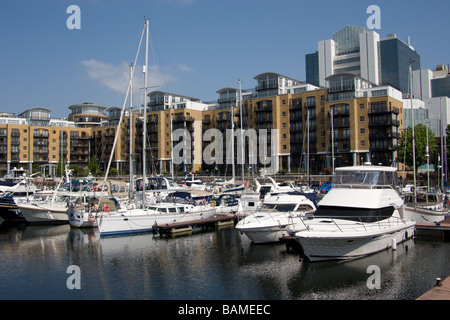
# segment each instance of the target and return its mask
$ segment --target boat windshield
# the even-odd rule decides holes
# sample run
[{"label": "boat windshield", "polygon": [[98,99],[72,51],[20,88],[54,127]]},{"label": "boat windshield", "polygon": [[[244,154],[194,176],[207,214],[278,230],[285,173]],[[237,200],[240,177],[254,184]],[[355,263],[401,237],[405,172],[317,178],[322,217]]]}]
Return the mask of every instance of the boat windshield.
[{"label": "boat windshield", "polygon": [[287,212],[295,210],[296,204],[270,204],[266,203],[262,205],[261,210],[262,211],[270,211]]},{"label": "boat windshield", "polygon": [[336,171],[333,180],[333,187],[355,187],[378,188],[395,188],[397,179],[396,178],[395,172],[383,171],[379,171],[349,170],[347,171],[344,170],[340,171]]}]

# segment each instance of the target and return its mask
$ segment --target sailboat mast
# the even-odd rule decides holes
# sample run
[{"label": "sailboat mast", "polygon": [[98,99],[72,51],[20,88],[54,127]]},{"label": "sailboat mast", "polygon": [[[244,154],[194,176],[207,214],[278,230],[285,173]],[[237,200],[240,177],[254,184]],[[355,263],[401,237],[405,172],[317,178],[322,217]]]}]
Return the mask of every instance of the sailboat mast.
[{"label": "sailboat mast", "polygon": [[232,180],[234,184],[235,176],[235,163],[234,144],[234,109],[236,106],[237,105],[235,101],[235,104],[231,106],[231,128],[232,132],[231,137],[231,145],[232,163]]},{"label": "sailboat mast", "polygon": [[414,203],[418,202],[417,201],[416,184],[416,171],[415,142],[415,128],[413,104],[413,97],[412,93],[413,83],[412,84],[413,79],[412,74],[412,63],[416,61],[411,59],[409,61],[410,85],[410,92],[411,112],[412,133],[413,154],[413,167],[414,173],[413,171],[414,183]]},{"label": "sailboat mast", "polygon": [[333,114],[334,110],[332,108],[331,111],[331,123],[332,145],[332,164],[332,173],[334,177],[335,164],[334,161],[334,123]]},{"label": "sailboat mast", "polygon": [[244,152],[244,143],[243,124],[243,110],[241,82],[239,79],[239,87],[240,115],[241,138],[241,153],[242,157],[241,162],[241,170],[242,180],[242,184],[244,184],[244,180],[245,178],[244,174],[245,158],[246,158]]},{"label": "sailboat mast", "polygon": [[133,104],[133,95],[132,91],[133,73],[133,63],[131,63],[130,66],[130,104],[129,109],[130,107],[129,114],[129,131],[130,143],[129,148],[130,146],[129,153],[129,170],[130,176],[129,191],[130,199],[131,199],[133,192],[133,114],[132,110]]},{"label": "sailboat mast", "polygon": [[307,181],[308,187],[310,184],[309,167],[309,122],[310,124],[309,115],[309,108],[307,111],[307,166],[306,164],[307,170]]},{"label": "sailboat mast", "polygon": [[173,131],[173,118],[172,115],[170,119],[172,121],[170,122],[171,128],[170,126],[171,134],[171,166],[170,168],[171,172],[172,180],[174,180],[174,167],[173,160],[174,162],[173,149],[173,143],[172,139]]},{"label": "sailboat mast", "polygon": [[143,67],[144,79],[144,94],[143,123],[143,139],[142,158],[143,164],[142,162],[143,182],[143,202],[145,198],[146,180],[147,171],[146,164],[146,149],[147,127],[146,129],[147,123],[147,106],[146,102],[147,98],[147,78],[148,56],[148,48],[149,26],[149,21],[150,20],[146,19],[145,24],[146,35],[145,48],[145,62]]}]

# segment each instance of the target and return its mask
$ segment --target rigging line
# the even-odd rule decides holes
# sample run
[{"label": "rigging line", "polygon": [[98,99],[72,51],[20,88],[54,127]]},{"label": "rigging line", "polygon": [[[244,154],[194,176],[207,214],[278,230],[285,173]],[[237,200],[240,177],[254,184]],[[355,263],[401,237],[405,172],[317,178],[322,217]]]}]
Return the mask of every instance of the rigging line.
[{"label": "rigging line", "polygon": [[125,99],[122,108],[120,118],[118,122],[117,128],[111,154],[109,160],[107,168],[104,179],[104,183],[106,183],[107,178],[111,164],[114,153],[115,147],[117,143],[118,137],[118,132],[120,131],[120,127],[122,122],[123,116],[125,112],[125,108],[128,98],[130,91],[131,86],[137,59],[138,59],[139,54],[145,30],[145,25],[144,27],[141,36],[134,62],[131,72],[130,79],[129,81]]},{"label": "rigging line", "polygon": [[[160,72],[163,78],[163,85],[166,86],[167,91],[170,91],[168,86],[168,82],[167,77],[162,67],[162,64],[158,48],[156,44],[156,39],[153,28],[151,24],[151,20],[149,20],[150,28],[149,27],[150,39],[150,47],[152,52],[152,56],[155,64],[155,69],[159,69]],[[155,54],[154,50],[156,50],[156,56],[155,58]],[[158,62],[160,63],[158,65],[157,61]]]}]

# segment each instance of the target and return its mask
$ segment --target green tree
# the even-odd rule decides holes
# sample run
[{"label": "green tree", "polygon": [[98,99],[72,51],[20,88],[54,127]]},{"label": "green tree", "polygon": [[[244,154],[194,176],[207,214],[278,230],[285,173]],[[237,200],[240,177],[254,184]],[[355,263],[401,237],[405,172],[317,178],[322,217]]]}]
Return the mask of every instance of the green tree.
[{"label": "green tree", "polygon": [[[60,177],[61,176],[65,174],[65,167],[66,163],[65,159],[60,158],[57,164],[56,172],[56,176]],[[61,162],[62,160],[62,164]]]},{"label": "green tree", "polygon": [[98,164],[96,158],[96,156],[94,155],[92,155],[89,162],[89,171],[93,174],[95,174],[96,173],[98,168]]},{"label": "green tree", "polygon": [[[416,164],[416,168],[421,165],[427,163],[426,151],[427,143],[427,128],[423,124],[419,124],[415,126],[414,134],[415,138],[415,159],[413,157],[413,147],[412,128],[408,127],[406,131],[401,134],[399,143],[398,156],[399,161],[409,167],[413,167],[415,160]],[[436,139],[434,133],[428,128],[428,142],[429,148],[430,162],[436,158]]]}]

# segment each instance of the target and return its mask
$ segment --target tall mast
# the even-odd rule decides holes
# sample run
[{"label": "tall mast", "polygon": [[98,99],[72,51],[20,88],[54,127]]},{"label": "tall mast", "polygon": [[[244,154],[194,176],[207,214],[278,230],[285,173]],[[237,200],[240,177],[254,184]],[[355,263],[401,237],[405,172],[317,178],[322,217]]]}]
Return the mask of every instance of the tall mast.
[{"label": "tall mast", "polygon": [[234,185],[235,183],[235,164],[234,160],[235,156],[234,149],[234,108],[235,108],[237,104],[235,100],[235,104],[231,106],[231,128],[232,132],[231,137],[231,145],[232,163],[232,179]]},{"label": "tall mast", "polygon": [[332,140],[332,173],[334,177],[335,164],[334,161],[334,124],[333,113],[334,111],[332,107],[331,112],[331,122]]},{"label": "tall mast", "polygon": [[243,110],[242,95],[241,82],[239,79],[239,87],[240,115],[241,138],[241,153],[242,157],[241,162],[241,170],[242,180],[242,184],[244,184],[244,179],[245,179],[244,175],[245,157],[246,159],[244,152],[244,143],[243,124]]},{"label": "tall mast", "polygon": [[133,103],[132,84],[133,78],[133,63],[131,63],[130,66],[130,104],[129,109],[130,107],[129,116],[129,136],[130,140],[129,151],[129,170],[130,174],[129,193],[130,199],[131,199],[133,192],[133,115],[132,111]]},{"label": "tall mast", "polygon": [[174,167],[173,163],[174,159],[173,152],[173,143],[172,139],[173,135],[173,118],[171,114],[170,121],[171,139],[170,146],[171,144],[171,158],[170,169],[172,178],[174,181]]},{"label": "tall mast", "polygon": [[145,50],[145,63],[143,67],[144,79],[144,103],[143,118],[144,116],[143,125],[143,148],[142,153],[143,165],[142,163],[143,169],[143,200],[145,199],[146,177],[147,173],[146,162],[146,149],[147,127],[146,129],[147,123],[147,102],[146,104],[147,96],[147,78],[148,56],[148,48],[149,26],[149,21],[150,20],[146,19],[145,24],[146,35]]},{"label": "tall mast", "polygon": [[412,96],[413,89],[413,85],[412,80],[413,82],[412,73],[412,64],[416,61],[410,58],[409,63],[410,83],[410,92],[411,112],[412,133],[413,154],[413,166],[414,174],[413,172],[414,182],[414,202],[415,204],[417,200],[416,195],[417,197],[416,188],[416,172],[415,143],[415,128],[413,104],[413,94]]},{"label": "tall mast", "polygon": [[309,109],[307,109],[307,167],[307,181],[308,187],[310,184],[309,167],[309,126],[310,122],[309,117]]}]

